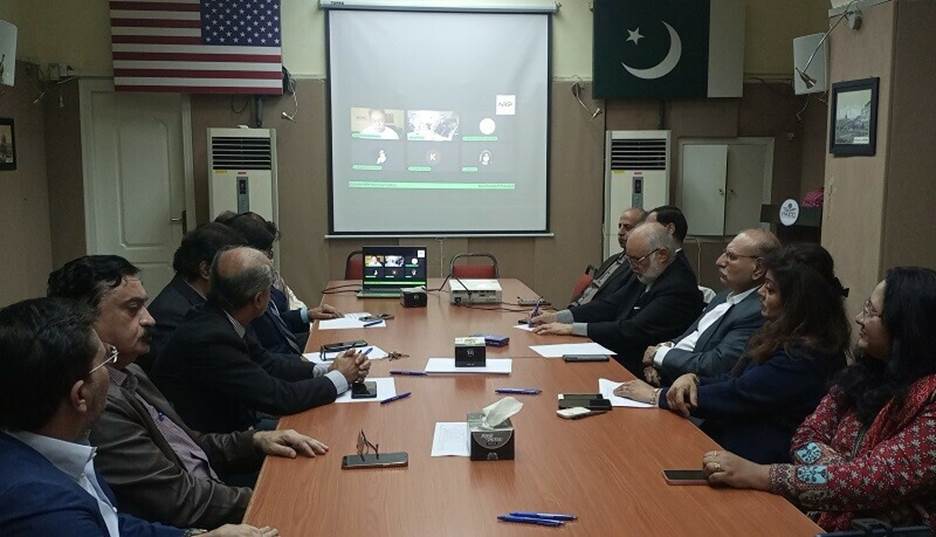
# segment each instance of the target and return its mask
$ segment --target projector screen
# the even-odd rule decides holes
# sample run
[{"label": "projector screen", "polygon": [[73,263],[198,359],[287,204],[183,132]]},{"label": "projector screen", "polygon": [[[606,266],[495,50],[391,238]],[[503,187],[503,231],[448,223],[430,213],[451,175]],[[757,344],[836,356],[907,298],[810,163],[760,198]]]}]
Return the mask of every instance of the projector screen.
[{"label": "projector screen", "polygon": [[549,14],[539,14],[332,10],[328,11],[328,43],[331,128],[331,232],[343,234],[541,233],[547,231],[549,63]]}]

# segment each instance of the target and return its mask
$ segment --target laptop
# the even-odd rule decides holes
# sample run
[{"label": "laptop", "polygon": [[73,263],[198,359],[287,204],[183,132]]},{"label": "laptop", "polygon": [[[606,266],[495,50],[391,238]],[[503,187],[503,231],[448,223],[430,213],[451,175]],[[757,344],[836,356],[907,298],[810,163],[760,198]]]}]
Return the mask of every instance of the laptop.
[{"label": "laptop", "polygon": [[399,298],[402,289],[412,287],[425,286],[427,282],[427,249],[423,246],[375,246],[373,247],[363,247],[363,278],[361,291],[356,295],[360,298]]}]

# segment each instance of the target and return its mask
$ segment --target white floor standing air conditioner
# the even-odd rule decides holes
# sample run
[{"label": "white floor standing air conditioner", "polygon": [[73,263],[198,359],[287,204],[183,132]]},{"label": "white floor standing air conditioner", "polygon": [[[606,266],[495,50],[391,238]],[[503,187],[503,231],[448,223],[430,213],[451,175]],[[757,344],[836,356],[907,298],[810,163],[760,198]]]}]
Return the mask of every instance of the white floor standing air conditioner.
[{"label": "white floor standing air conditioner", "polygon": [[212,219],[222,212],[229,210],[238,213],[252,211],[278,224],[276,145],[275,129],[208,128],[209,156],[208,160],[210,179],[209,183],[210,215]]},{"label": "white floor standing air conditioner", "polygon": [[622,251],[617,240],[617,223],[622,212],[631,207],[640,207],[648,211],[656,207],[669,204],[670,131],[657,130],[653,131],[606,131],[604,227],[603,231],[604,257]]}]

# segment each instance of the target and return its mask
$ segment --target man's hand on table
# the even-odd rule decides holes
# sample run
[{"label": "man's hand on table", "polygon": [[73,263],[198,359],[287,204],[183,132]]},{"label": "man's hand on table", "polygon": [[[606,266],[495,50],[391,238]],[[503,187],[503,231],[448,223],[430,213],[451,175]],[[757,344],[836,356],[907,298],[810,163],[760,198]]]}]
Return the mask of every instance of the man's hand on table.
[{"label": "man's hand on table", "polygon": [[572,335],[573,331],[573,326],[570,324],[552,322],[545,324],[540,324],[533,327],[532,331],[539,335]]},{"label": "man's hand on table", "polygon": [[317,440],[289,428],[289,430],[257,431],[253,436],[254,447],[265,454],[289,458],[294,458],[298,455],[313,458],[317,455],[324,455],[328,450],[328,446]]}]

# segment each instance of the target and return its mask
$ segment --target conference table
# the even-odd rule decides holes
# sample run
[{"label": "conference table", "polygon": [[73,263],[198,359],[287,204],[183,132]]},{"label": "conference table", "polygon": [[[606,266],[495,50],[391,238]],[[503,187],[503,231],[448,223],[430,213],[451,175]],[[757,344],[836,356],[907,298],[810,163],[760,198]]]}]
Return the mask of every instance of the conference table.
[{"label": "conference table", "polygon": [[[323,300],[346,312],[393,313],[385,328],[313,330],[306,349],[317,350],[324,343],[362,338],[384,350],[406,353],[408,358],[372,361],[370,377],[387,377],[390,369],[424,369],[428,357],[453,357],[453,338],[481,333],[510,336],[508,347],[487,347],[488,357],[512,357],[512,372],[508,375],[394,376],[397,392],[412,391],[411,397],[384,405],[373,403],[333,404],[281,418],[278,427],[296,429],[323,441],[330,447],[328,454],[311,459],[266,458],[244,521],[257,526],[274,526],[286,537],[506,536],[559,535],[580,536],[661,535],[814,536],[822,530],[783,498],[763,492],[702,486],[669,486],[662,477],[663,468],[700,468],[702,453],[719,447],[689,421],[663,409],[622,408],[576,421],[557,417],[557,393],[596,393],[599,377],[622,381],[634,378],[617,362],[573,363],[539,357],[529,345],[588,341],[579,337],[541,336],[514,328],[522,314],[515,305],[462,307],[451,306],[446,291],[429,292],[427,308],[403,308],[398,299],[358,299],[352,291],[326,295]],[[435,422],[464,422],[466,415],[504,397],[494,392],[497,387],[538,387],[540,396],[516,396],[525,406],[512,420],[515,428],[516,460],[472,461],[465,457],[430,457]],[[341,456],[356,453],[357,437],[362,428],[381,452],[404,451],[409,453],[409,467],[342,470]],[[579,518],[558,528],[502,522],[496,516],[512,511],[571,512]],[[517,279],[501,279],[504,301],[516,303],[516,297],[531,298],[538,296]],[[350,288],[355,282],[333,281],[328,286]],[[440,286],[441,280],[430,280],[429,289]]]}]

